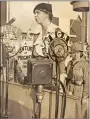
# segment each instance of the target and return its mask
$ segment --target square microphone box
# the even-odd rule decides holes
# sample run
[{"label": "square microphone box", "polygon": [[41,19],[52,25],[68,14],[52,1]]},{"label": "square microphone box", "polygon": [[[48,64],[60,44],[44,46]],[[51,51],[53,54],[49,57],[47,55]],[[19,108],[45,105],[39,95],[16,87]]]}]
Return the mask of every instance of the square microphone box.
[{"label": "square microphone box", "polygon": [[53,65],[52,61],[48,59],[43,60],[29,59],[27,62],[27,77],[28,83],[38,85],[42,84],[40,85],[50,84],[52,80],[52,77]]}]

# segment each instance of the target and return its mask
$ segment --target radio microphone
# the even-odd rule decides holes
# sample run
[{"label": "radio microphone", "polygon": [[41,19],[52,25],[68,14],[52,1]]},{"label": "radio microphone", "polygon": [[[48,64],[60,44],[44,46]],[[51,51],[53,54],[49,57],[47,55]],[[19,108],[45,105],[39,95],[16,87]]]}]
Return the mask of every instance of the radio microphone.
[{"label": "radio microphone", "polygon": [[6,24],[6,25],[10,25],[17,19],[13,18],[7,23]]}]

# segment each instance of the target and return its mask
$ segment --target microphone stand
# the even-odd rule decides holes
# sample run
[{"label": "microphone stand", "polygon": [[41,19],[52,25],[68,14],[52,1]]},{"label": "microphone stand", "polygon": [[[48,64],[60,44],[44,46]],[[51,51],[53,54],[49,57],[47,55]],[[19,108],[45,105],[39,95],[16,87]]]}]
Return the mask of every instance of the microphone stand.
[{"label": "microphone stand", "polygon": [[1,54],[0,59],[0,119],[2,116],[2,36],[0,36],[0,56]]},{"label": "microphone stand", "polygon": [[[0,59],[0,118],[8,118],[8,87],[9,73],[9,54],[8,53],[4,54],[3,51],[4,50],[3,47],[3,38],[4,34],[0,33],[0,56],[1,54]],[[6,88],[5,103],[5,113],[3,116],[4,108],[4,104],[3,106],[4,102],[4,71],[3,73],[4,61],[6,64]],[[9,22],[4,25],[10,25],[17,19],[13,18],[9,21]],[[5,56],[4,57],[3,59],[3,54],[4,55],[7,55]]]},{"label": "microphone stand", "polygon": [[60,76],[58,66],[59,65],[57,57],[55,57],[56,67],[56,100],[55,113],[55,119],[58,118],[58,114],[59,102],[59,81],[58,80],[60,79],[59,74]]},{"label": "microphone stand", "polygon": [[0,59],[0,118],[4,117],[3,116],[4,108],[4,80],[3,67],[4,63],[3,65],[4,61],[3,63],[3,35],[1,35],[0,38],[0,56],[1,54]]},{"label": "microphone stand", "polygon": [[[35,92],[35,98],[34,107],[35,111],[34,114],[35,112],[35,117],[33,118],[41,118],[41,104],[43,99],[44,93],[44,86],[42,85],[36,85],[34,90]],[[36,104],[35,105],[35,103],[36,103]],[[37,105],[37,106],[36,107],[36,105]]]},{"label": "microphone stand", "polygon": [[[8,74],[9,68],[9,60],[8,56],[6,60],[6,53],[4,52],[5,50],[5,48],[3,44],[3,35],[1,35],[0,38],[0,56],[1,54],[0,59],[0,118],[8,118],[8,84],[9,72]],[[5,76],[4,78],[4,67],[6,67],[6,83],[4,84],[5,81],[4,80]],[[5,114],[4,111],[4,100],[5,99]],[[4,99],[4,94],[6,93],[6,94]],[[6,88],[4,87],[6,84]],[[3,90],[7,89],[6,90],[6,91]],[[5,65],[7,66],[4,66]]]},{"label": "microphone stand", "polygon": [[8,86],[9,74],[9,57],[7,55],[6,64],[6,92],[5,105],[5,114],[4,118],[8,118]]}]

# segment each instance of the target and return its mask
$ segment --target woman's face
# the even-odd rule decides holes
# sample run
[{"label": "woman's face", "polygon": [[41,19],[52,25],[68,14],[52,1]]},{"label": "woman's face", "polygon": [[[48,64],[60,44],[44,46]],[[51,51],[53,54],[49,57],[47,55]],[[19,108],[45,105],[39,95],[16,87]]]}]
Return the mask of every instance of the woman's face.
[{"label": "woman's face", "polygon": [[48,15],[44,12],[39,10],[35,10],[35,19],[38,24],[42,24],[45,19],[46,19]]}]

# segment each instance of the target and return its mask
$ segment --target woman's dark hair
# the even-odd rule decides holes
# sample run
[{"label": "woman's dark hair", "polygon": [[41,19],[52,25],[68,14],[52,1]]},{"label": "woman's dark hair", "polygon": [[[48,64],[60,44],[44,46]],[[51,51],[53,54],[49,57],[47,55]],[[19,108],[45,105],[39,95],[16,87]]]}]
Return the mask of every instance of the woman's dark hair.
[{"label": "woman's dark hair", "polygon": [[49,18],[51,22],[52,21],[53,15],[51,14],[49,14]]},{"label": "woman's dark hair", "polygon": [[42,11],[49,15],[49,20],[52,21],[53,16],[54,15],[46,11]]}]

